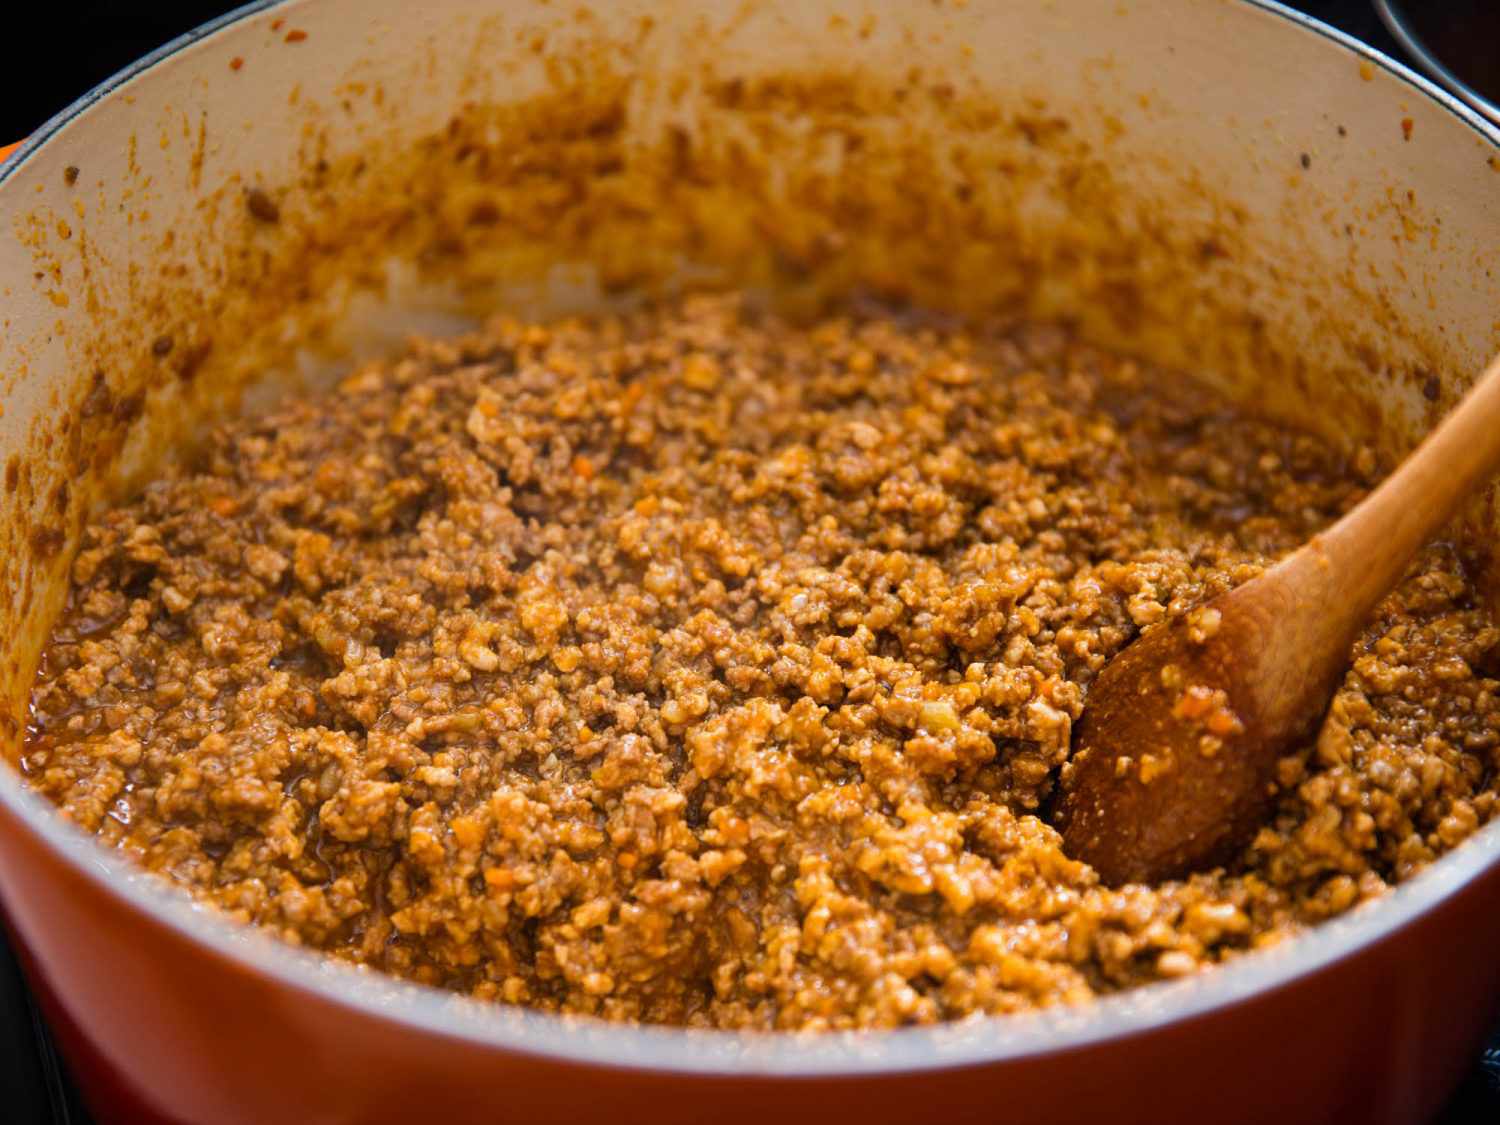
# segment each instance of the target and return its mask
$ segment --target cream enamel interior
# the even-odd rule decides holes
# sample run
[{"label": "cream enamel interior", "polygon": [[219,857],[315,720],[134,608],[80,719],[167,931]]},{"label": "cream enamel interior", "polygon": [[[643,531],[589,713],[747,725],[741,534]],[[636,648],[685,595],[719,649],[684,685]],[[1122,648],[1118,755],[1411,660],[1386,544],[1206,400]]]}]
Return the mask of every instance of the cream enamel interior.
[{"label": "cream enamel interior", "polygon": [[[720,159],[736,136],[756,146],[755,208],[825,224],[857,161],[816,118],[785,114],[766,131],[703,91],[727,81],[825,73],[883,75],[924,94],[882,102],[879,122],[919,174],[892,191],[949,192],[960,182],[999,217],[991,227],[912,227],[908,208],[844,234],[810,267],[836,287],[887,281],[862,275],[889,245],[929,270],[923,243],[948,237],[963,312],[1005,309],[1072,319],[1100,341],[1203,373],[1269,410],[1396,453],[1411,443],[1500,343],[1500,134],[1419,79],[1270,4],[1164,0],[906,5],[898,0],[691,4],[620,1],[577,12],[538,2],[292,0],[247,8],[200,38],[173,47],[51,125],[0,172],[8,229],[0,242],[5,331],[0,343],[0,461],[19,458],[33,479],[0,500],[0,564],[9,569],[0,617],[11,640],[0,678],[17,721],[41,643],[65,592],[65,566],[85,506],[136,481],[196,419],[228,410],[248,386],[259,396],[388,344],[409,328],[459,320],[495,302],[543,312],[605,299],[588,261],[500,255],[498,268],[443,277],[396,263],[326,259],[395,282],[390,289],[314,283],[269,302],[264,334],[215,348],[191,380],[160,380],[147,369],[160,315],[183,341],[214,326],[183,323],[194,302],[162,310],[160,289],[213,295],[232,253],[273,254],[278,233],[245,216],[245,189],[278,190],[290,227],[310,163],[414,151],[465,108],[532,99],[610,73],[625,93],[624,160],[650,161],[679,134]],[[1282,952],[1247,959],[1190,986],[1160,986],[1079,1011],[1018,1020],[1005,1034],[959,1029],[897,1034],[903,1048],[839,1040],[787,1049],[718,1035],[719,1046],[682,1053],[677,1032],[569,1027],[543,1016],[479,1010],[401,983],[360,980],[191,912],[177,895],[105,858],[0,770],[0,800],[19,808],[38,832],[161,919],[305,986],[436,1029],[578,1057],[711,1069],[731,1064],[792,1071],[921,1065],[1039,1050],[1147,1025],[1232,999],[1328,960],[1450,891],[1500,852],[1496,824],[1408,888]],[[695,262],[670,222],[624,229],[621,244],[659,268],[764,286],[773,267],[739,234],[711,240]],[[116,404],[139,378],[146,392],[119,459],[79,474],[56,420],[82,407],[108,359]],[[944,99],[997,107],[954,148]],[[1049,149],[1022,122],[1066,120],[1068,144]],[[1080,173],[1107,187],[1062,197],[1047,189]],[[1500,532],[1493,496],[1470,516],[1487,537]],[[748,188],[726,181],[714,197],[731,208]],[[1016,242],[973,240],[984,230],[1008,230]],[[39,551],[38,528],[56,528],[62,538]],[[818,178],[797,180],[810,161],[823,161]],[[769,199],[788,181],[809,190]]]}]

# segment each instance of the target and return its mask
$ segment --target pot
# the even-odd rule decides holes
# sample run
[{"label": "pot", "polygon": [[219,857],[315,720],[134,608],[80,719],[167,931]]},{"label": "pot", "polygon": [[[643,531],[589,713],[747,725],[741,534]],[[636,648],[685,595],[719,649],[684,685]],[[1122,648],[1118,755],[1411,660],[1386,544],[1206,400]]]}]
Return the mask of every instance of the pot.
[{"label": "pot", "polygon": [[[316,379],[410,330],[453,324],[498,304],[546,314],[709,280],[740,285],[794,307],[863,292],[979,315],[1064,318],[1101,343],[1199,372],[1259,409],[1398,456],[1447,407],[1500,343],[1500,132],[1397,63],[1279,5],[1261,0],[1076,0],[1047,4],[819,0],[555,6],[540,0],[287,0],[255,3],[149,56],[60,115],[0,167],[5,334],[0,346],[1,733],[13,765],[23,751],[27,691],[87,512],[190,449],[208,421]],[[886,1033],[808,1038],[607,1026],[485,1005],[323,961],[223,920],[99,848],[0,767],[0,894],[30,974],[98,1120],[147,1122],[636,1120],[1019,1120],[1420,1121],[1437,1109],[1496,1012],[1500,973],[1500,823],[1391,893],[1295,941],[1194,978],[1037,1015]],[[1493,542],[1500,520],[1493,492],[1466,513],[1462,534]]]},{"label": "pot", "polygon": [[1419,67],[1450,92],[1492,121],[1500,122],[1500,56],[1496,52],[1496,31],[1500,29],[1493,7],[1476,3],[1462,3],[1411,12],[1398,0],[1374,0],[1376,10],[1391,34]]}]

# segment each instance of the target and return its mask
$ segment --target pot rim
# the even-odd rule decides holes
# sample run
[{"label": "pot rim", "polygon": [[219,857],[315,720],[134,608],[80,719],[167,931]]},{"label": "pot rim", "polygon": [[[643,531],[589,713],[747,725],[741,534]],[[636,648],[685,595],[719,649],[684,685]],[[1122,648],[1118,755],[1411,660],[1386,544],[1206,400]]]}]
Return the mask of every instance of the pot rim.
[{"label": "pot rim", "polygon": [[1500,105],[1468,84],[1433,51],[1412,26],[1404,5],[1391,0],[1374,0],[1374,5],[1380,18],[1395,40],[1436,82],[1463,102],[1491,121],[1500,124]]},{"label": "pot rim", "polygon": [[[1500,860],[1500,818],[1483,828],[1456,850],[1379,900],[1367,903],[1275,948],[1248,954],[1191,979],[1147,985],[1076,1006],[918,1028],[809,1035],[688,1029],[615,1024],[482,1002],[359,968],[282,943],[253,926],[231,922],[161,878],[145,873],[56,815],[55,807],[23,785],[19,770],[0,766],[0,805],[55,856],[104,893],[204,950],[313,998],[420,1033],[565,1064],[652,1070],[663,1073],[806,1078],[899,1073],[1008,1062],[1083,1048],[1205,1016],[1286,987],[1390,936],[1439,906]],[[254,0],[146,54],[57,113],[0,164],[0,187],[53,137],[103,98],[203,39],[272,9],[309,0]],[[1268,16],[1314,33],[1382,69],[1457,117],[1499,152],[1500,128],[1442,88],[1374,48],[1277,0],[1235,0]]]}]

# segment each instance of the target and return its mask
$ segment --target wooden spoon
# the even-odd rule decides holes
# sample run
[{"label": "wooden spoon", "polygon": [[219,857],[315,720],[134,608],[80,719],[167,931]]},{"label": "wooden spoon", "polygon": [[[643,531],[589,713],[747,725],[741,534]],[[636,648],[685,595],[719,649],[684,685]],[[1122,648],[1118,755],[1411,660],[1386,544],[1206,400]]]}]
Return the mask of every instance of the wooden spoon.
[{"label": "wooden spoon", "polygon": [[1351,656],[1351,647],[1376,605],[1401,577],[1414,553],[1452,518],[1468,495],[1500,468],[1500,360],[1498,356],[1463,400],[1390,477],[1338,522],[1256,578],[1170,622],[1151,627],[1105,666],[1090,690],[1084,713],[1074,731],[1074,753],[1062,773],[1054,817],[1069,856],[1092,864],[1107,884],[1167,879],[1231,860],[1263,822],[1275,794],[1277,761],[1316,730]]}]

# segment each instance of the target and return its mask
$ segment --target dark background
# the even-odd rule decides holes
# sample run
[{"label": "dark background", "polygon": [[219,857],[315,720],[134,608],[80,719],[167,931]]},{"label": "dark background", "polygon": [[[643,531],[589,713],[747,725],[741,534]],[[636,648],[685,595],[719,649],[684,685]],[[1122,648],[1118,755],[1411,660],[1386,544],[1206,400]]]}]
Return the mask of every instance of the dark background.
[{"label": "dark background", "polygon": [[[19,4],[25,11],[5,15],[9,38],[6,65],[0,69],[0,144],[22,139],[81,94],[137,58],[190,29],[238,6],[232,3],[161,0],[100,0],[72,3]],[[0,938],[0,1118],[15,1125],[89,1124],[43,1025],[28,996],[13,957]],[[1500,38],[1492,18],[1488,29],[1476,29],[1480,14],[1492,17],[1500,10],[1500,0],[1408,0],[1424,37],[1434,46],[1446,38],[1488,48],[1490,63],[1500,62]],[[1444,1125],[1472,1122],[1500,1122],[1500,1038],[1498,1034],[1490,1052],[1477,1063],[1442,1120]],[[1292,0],[1292,4],[1400,58],[1400,51],[1365,0]],[[1462,57],[1456,61],[1462,73],[1468,69]]]}]

